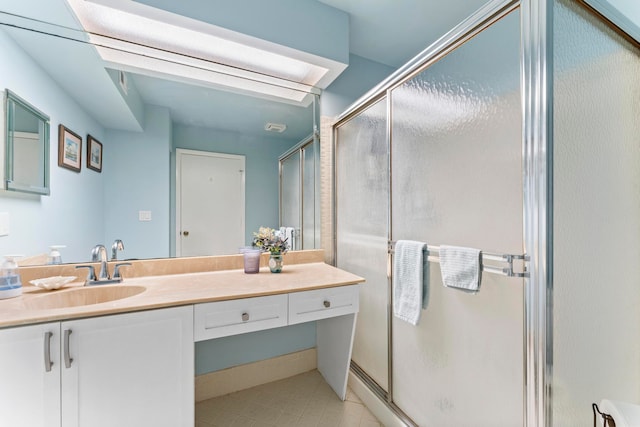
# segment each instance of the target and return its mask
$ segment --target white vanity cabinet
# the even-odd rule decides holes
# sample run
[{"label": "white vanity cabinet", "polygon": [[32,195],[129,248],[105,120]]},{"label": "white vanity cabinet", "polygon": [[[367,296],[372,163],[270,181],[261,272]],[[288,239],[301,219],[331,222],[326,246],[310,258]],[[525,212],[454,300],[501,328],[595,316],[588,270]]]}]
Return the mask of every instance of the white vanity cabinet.
[{"label": "white vanity cabinet", "polygon": [[334,287],[275,295],[198,304],[194,305],[194,341],[199,341],[296,324],[305,322],[316,321],[317,366],[324,378],[342,400],[346,398],[347,381],[357,313],[359,309],[359,284]]},{"label": "white vanity cabinet", "polygon": [[[61,394],[60,383],[60,323],[56,322],[0,330],[0,426],[25,427],[46,427],[60,426],[61,418],[60,398]],[[45,353],[49,349],[51,367],[45,366]]]},{"label": "white vanity cabinet", "polygon": [[[113,426],[185,426],[194,424],[194,388],[193,306],[181,307],[146,311],[0,330],[0,425],[33,427],[37,426],[90,427]],[[48,373],[46,367],[46,347],[49,340],[52,366]]]}]

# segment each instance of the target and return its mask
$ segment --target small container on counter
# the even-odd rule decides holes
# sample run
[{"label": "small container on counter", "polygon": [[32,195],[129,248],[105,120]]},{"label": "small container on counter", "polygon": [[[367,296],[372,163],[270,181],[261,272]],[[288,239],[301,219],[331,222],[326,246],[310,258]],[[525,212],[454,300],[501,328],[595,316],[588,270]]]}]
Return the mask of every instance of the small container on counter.
[{"label": "small container on counter", "polygon": [[18,271],[18,266],[15,259],[21,257],[21,255],[5,255],[4,258],[5,259],[0,269],[0,299],[4,299],[16,297],[22,295],[22,285]]}]

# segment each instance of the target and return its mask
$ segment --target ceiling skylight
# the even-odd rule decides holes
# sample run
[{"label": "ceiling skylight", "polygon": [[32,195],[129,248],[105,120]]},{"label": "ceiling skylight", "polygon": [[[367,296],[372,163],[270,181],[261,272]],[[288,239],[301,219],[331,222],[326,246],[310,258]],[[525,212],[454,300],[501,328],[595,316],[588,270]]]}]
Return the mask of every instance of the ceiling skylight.
[{"label": "ceiling skylight", "polygon": [[[127,0],[99,0],[102,4],[86,0],[67,0],[101,57],[112,67],[134,72],[216,87],[236,90],[305,104],[315,89],[316,84],[329,72],[328,68],[265,49],[256,47],[246,42],[247,36],[235,37],[245,42],[235,41],[233,32],[221,28]],[[262,41],[255,46],[266,44]]]}]

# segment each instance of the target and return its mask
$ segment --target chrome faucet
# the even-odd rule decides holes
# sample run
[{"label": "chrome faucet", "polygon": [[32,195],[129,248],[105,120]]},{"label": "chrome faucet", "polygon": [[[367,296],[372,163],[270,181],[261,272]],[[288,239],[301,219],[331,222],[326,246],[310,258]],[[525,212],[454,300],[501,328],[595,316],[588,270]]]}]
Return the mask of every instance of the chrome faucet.
[{"label": "chrome faucet", "polygon": [[97,280],[108,280],[110,279],[107,266],[107,253],[106,249],[104,245],[99,244],[94,247],[91,252],[92,256],[92,262],[101,261],[99,274]]},{"label": "chrome faucet", "polygon": [[112,254],[111,261],[116,261],[117,259],[117,251],[120,250],[120,251],[124,250],[124,245],[122,240],[118,239],[116,239],[113,243],[111,248],[112,250]]},{"label": "chrome faucet", "polygon": [[[82,268],[87,268],[89,271],[84,285],[95,285],[119,283],[123,281],[123,278],[120,271],[123,266],[131,266],[131,263],[127,262],[121,263],[116,263],[114,269],[114,274],[113,278],[110,278],[108,270],[107,259],[107,251],[104,245],[99,244],[94,247],[91,252],[92,258],[92,262],[100,262],[100,270],[97,278],[95,274],[95,269],[93,265],[80,265],[76,266],[77,269]],[[123,249],[122,240],[116,240],[113,246],[114,258],[119,246]]]}]

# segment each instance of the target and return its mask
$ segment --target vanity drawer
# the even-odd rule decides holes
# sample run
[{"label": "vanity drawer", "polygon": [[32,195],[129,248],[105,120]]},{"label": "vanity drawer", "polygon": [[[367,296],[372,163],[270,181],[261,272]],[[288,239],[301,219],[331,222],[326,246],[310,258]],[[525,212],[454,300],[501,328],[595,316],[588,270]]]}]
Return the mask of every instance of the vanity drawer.
[{"label": "vanity drawer", "polygon": [[357,312],[359,308],[359,285],[351,285],[349,286],[337,287],[315,290],[311,291],[297,292],[289,294],[289,324],[293,324],[317,320]]},{"label": "vanity drawer", "polygon": [[196,304],[194,314],[194,335],[195,341],[199,341],[277,327],[286,326],[287,322],[287,295],[274,295],[269,296],[217,302]]}]

